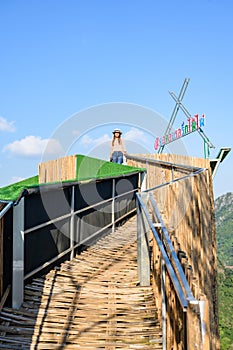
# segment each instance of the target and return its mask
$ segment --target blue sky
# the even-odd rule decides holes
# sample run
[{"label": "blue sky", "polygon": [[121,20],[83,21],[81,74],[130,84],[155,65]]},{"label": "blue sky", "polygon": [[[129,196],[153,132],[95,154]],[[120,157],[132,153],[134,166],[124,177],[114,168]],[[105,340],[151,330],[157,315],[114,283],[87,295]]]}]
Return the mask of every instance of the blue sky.
[{"label": "blue sky", "polygon": [[[44,160],[44,151],[49,140],[51,147],[50,158],[63,154],[86,154],[108,160],[111,132],[116,126],[122,129],[129,153],[155,153],[153,146],[155,138],[162,135],[174,107],[174,101],[168,92],[172,90],[177,96],[185,78],[190,78],[183,102],[190,114],[206,115],[204,131],[215,147],[210,153],[210,158],[215,158],[221,147],[232,147],[232,130],[231,123],[233,83],[233,2],[229,0],[176,0],[153,1],[121,0],[66,0],[1,0],[0,8],[0,187],[38,173],[38,163]],[[215,197],[233,191],[233,150],[221,165],[214,180]],[[180,150],[192,156],[204,157],[203,141],[197,132],[183,138]],[[175,130],[186,117],[180,110],[174,124]],[[67,139],[62,151],[56,138],[58,134]],[[176,152],[175,143],[165,151]]]}]

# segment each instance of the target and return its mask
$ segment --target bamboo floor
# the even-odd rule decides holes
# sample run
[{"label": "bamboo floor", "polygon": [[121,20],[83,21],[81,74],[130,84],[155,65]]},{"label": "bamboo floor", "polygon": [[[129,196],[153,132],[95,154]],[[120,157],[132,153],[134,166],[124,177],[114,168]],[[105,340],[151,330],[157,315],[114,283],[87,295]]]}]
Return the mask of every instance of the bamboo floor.
[{"label": "bamboo floor", "polygon": [[46,275],[40,278],[36,278],[29,284],[25,286],[24,302],[21,308],[17,310],[6,307],[0,312],[0,349],[41,349],[48,350],[53,349],[60,350],[64,349],[68,350],[79,349],[83,350],[100,349],[114,350],[119,349],[162,349],[162,334],[158,319],[152,287],[142,287],[138,285],[137,270],[136,217],[133,217],[113,233],[99,240],[94,246],[90,247],[72,260],[64,263],[58,268],[53,269]]}]

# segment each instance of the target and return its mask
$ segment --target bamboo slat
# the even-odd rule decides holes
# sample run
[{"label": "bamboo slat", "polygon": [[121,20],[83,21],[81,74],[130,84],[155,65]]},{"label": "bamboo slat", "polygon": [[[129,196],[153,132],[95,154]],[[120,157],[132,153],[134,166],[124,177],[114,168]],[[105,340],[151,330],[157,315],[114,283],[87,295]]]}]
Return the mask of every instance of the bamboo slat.
[{"label": "bamboo slat", "polygon": [[[199,300],[206,296],[209,304],[208,326],[212,335],[210,341],[213,349],[219,349],[218,313],[217,306],[217,269],[216,246],[216,231],[214,217],[214,205],[212,175],[210,165],[210,161],[206,159],[169,154],[155,154],[153,155],[138,155],[139,157],[150,158],[171,163],[183,165],[189,165],[200,168],[207,169],[200,174],[174,182],[153,191],[153,195],[161,215],[169,233],[177,254],[184,255],[180,260],[194,295]],[[188,175],[190,171],[183,170],[163,164],[156,164],[149,161],[141,160],[133,160],[129,158],[127,164],[140,167],[147,167],[147,188],[152,188],[156,186]],[[173,295],[175,293],[167,280],[169,293],[168,303],[170,307],[168,314],[168,348],[176,344],[175,335],[179,339],[182,329],[175,329],[174,319],[179,325],[179,310],[178,306],[171,306],[175,301]],[[158,276],[155,277],[155,287],[159,299],[160,298],[159,289],[156,285],[158,283],[160,271],[154,262]],[[154,256],[159,255],[155,247],[154,249]]]},{"label": "bamboo slat", "polygon": [[77,171],[76,166],[76,155],[72,155],[53,160],[52,160],[45,162],[39,163],[38,168],[39,179],[39,183],[47,183],[64,181],[71,180],[75,180]]},{"label": "bamboo slat", "polygon": [[[14,349],[20,349],[22,339],[23,349],[110,349],[162,349],[162,334],[154,295],[152,287],[142,287],[138,285],[137,268],[136,225],[136,218],[132,218],[114,233],[102,239],[94,245],[75,257],[72,261],[63,263],[59,269],[53,270],[42,278],[35,279],[30,285],[25,286],[24,304],[20,310],[15,310],[5,307],[0,314],[0,331],[5,331],[5,337],[0,337],[0,349],[10,345]],[[8,325],[3,324],[6,319],[10,321]]]}]

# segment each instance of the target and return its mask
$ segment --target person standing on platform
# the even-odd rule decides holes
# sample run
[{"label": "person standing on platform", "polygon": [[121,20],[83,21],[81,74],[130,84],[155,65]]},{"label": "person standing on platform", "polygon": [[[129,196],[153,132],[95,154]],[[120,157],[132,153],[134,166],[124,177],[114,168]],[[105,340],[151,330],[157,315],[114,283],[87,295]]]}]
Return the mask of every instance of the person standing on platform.
[{"label": "person standing on platform", "polygon": [[122,164],[123,162],[123,156],[126,156],[126,152],[125,145],[123,138],[121,137],[122,133],[123,132],[119,129],[114,129],[112,133],[113,133],[113,137],[111,142],[110,157],[110,161],[114,162],[115,163]]}]

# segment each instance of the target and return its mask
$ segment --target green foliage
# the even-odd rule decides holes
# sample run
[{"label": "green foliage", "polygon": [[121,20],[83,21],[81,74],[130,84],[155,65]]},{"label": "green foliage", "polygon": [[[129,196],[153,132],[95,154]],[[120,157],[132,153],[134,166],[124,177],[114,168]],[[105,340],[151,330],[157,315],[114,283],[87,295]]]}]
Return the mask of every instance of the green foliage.
[{"label": "green foliage", "polygon": [[233,298],[233,270],[227,269],[224,271],[219,273],[219,278],[218,295],[219,317],[220,336],[221,344],[221,350],[228,350],[233,349],[233,304],[232,302]]},{"label": "green foliage", "polygon": [[219,263],[218,270],[218,297],[219,319],[221,350],[233,350],[233,300],[233,269],[228,267],[233,266],[233,193],[227,193],[227,194],[218,198],[215,202],[215,211],[217,235],[217,251]]},{"label": "green foliage", "polygon": [[233,266],[233,193],[227,193],[227,194],[218,198],[215,202],[215,215],[216,219],[217,237],[217,252],[219,258],[225,266]]}]

